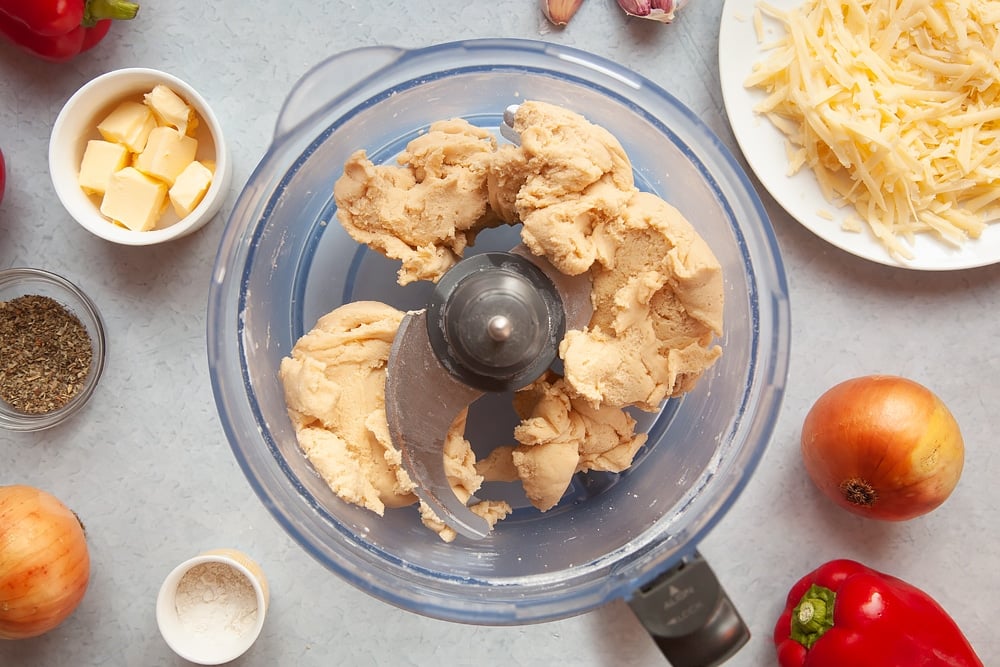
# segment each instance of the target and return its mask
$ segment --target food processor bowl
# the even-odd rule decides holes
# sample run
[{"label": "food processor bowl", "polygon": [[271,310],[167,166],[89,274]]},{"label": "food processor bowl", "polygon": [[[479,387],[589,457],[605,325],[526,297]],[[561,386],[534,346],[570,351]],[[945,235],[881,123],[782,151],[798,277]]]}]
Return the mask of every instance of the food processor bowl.
[{"label": "food processor bowl", "polygon": [[[747,178],[720,140],[688,109],[656,84],[614,63],[577,49],[531,40],[468,40],[412,50],[389,47],[362,48],[334,55],[308,72],[293,88],[277,119],[274,139],[238,199],[222,237],[211,284],[208,317],[208,351],[215,398],[232,449],[256,493],[288,533],[317,560],[359,588],[387,602],[427,616],[477,624],[521,624],[571,616],[633,593],[696,553],[697,544],[730,507],[753,472],[772,433],[785,387],[789,350],[787,286],[777,244],[765,210]],[[726,294],[723,355],[685,397],[669,400],[658,413],[634,412],[648,440],[627,472],[579,474],[558,506],[540,513],[511,485],[487,483],[477,496],[508,500],[515,509],[486,539],[446,542],[420,524],[416,507],[390,510],[382,517],[336,498],[300,451],[286,410],[278,368],[281,360],[321,315],[351,300],[378,299],[404,311],[425,306],[433,284],[396,285],[397,263],[352,241],[336,221],[332,187],[349,155],[361,147],[376,164],[389,162],[434,121],[458,116],[497,133],[506,107],[532,98],[571,108],[615,134],[632,160],[637,186],[660,196],[682,212],[710,245],[723,267]],[[500,444],[513,444],[512,430],[517,421],[507,394],[488,394],[471,406],[466,436],[480,457]],[[509,249],[520,242],[518,227],[484,231],[466,254]]]}]

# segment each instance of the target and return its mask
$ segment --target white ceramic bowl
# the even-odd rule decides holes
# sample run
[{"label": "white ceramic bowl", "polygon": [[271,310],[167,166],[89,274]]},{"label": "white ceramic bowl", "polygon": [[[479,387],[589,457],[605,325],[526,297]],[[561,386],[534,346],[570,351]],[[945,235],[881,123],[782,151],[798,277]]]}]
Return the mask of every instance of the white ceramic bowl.
[{"label": "white ceramic bowl", "polygon": [[[123,245],[152,245],[182,237],[200,228],[217,214],[229,191],[232,175],[229,152],[221,126],[214,112],[202,96],[187,83],[169,73],[147,68],[127,68],[106,73],[88,82],[69,98],[55,120],[49,143],[49,171],[56,193],[64,207],[80,225],[98,237]],[[215,170],[212,184],[203,199],[189,215],[179,218],[169,205],[154,229],[147,231],[134,231],[115,224],[100,213],[100,199],[84,192],[78,184],[79,169],[88,140],[100,138],[96,125],[119,103],[126,100],[138,101],[157,84],[164,84],[185,100],[197,113],[200,122],[195,134],[199,142],[196,159],[215,162]]]},{"label": "white ceramic bowl", "polygon": [[[266,578],[258,564],[245,554],[233,549],[218,549],[205,552],[185,561],[173,569],[161,585],[156,604],[156,618],[162,637],[175,653],[186,660],[201,665],[219,665],[233,660],[244,654],[255,642],[262,629],[269,601],[269,590]],[[233,575],[245,578],[252,586],[256,602],[256,609],[252,620],[232,618],[232,614],[242,607],[225,605],[233,603],[226,597],[232,593],[214,590],[217,583],[211,580],[207,583],[204,596],[196,601],[197,605],[184,612],[185,603],[177,599],[183,581],[195,567],[215,563],[230,570]]]}]

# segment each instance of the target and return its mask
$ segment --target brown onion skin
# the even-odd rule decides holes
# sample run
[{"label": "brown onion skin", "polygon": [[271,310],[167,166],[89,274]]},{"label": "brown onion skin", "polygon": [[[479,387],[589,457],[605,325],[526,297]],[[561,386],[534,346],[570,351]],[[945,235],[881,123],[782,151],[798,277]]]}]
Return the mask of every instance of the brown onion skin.
[{"label": "brown onion skin", "polygon": [[[926,514],[943,503],[957,486],[964,464],[964,442],[957,422],[947,406],[929,389],[909,379],[887,375],[871,375],[848,380],[829,389],[812,406],[803,424],[801,439],[801,451],[808,474],[819,489],[839,506],[859,515],[887,521],[902,521]],[[853,502],[847,498],[846,487],[853,479],[865,483],[876,493],[873,502]]]},{"label": "brown onion skin", "polygon": [[38,636],[57,627],[75,610],[82,600],[89,582],[90,562],[84,531],[78,517],[59,500],[46,492],[29,486],[0,486],[0,639],[21,639]]}]

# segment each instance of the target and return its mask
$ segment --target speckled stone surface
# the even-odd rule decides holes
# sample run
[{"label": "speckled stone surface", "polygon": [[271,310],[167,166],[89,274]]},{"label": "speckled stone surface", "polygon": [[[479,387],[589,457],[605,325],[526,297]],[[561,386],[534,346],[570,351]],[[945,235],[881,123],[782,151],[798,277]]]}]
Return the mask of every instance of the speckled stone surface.
[{"label": "speckled stone surface", "polygon": [[[258,559],[270,579],[273,600],[261,638],[237,664],[245,666],[307,665],[550,665],[607,666],[667,664],[622,601],[564,621],[521,627],[475,627],[433,620],[395,609],[347,585],[313,560],[286,535],[254,495],[229,449],[215,409],[205,352],[206,298],[217,242],[237,194],[268,146],[279,107],[294,82],[319,60],[338,51],[369,45],[424,46],[461,37],[522,37],[578,46],[628,66],[663,86],[696,112],[739,157],[723,108],[717,68],[720,0],[694,0],[671,26],[625,18],[613,0],[587,0],[565,30],[547,25],[535,1],[408,0],[275,3],[177,0],[145,3],[136,22],[118,25],[97,49],[65,65],[44,64],[0,43],[0,142],[8,167],[7,194],[0,208],[0,267],[35,266],[67,275],[94,298],[106,319],[109,342],[106,372],[90,405],[67,424],[39,434],[0,433],[0,484],[21,483],[43,487],[70,503],[86,522],[93,562],[91,587],[79,609],[62,627],[38,639],[0,643],[0,667],[183,665],[157,633],[153,605],[162,578],[180,561],[210,547],[237,547]],[[988,665],[1000,662],[996,593],[1000,588],[999,455],[1000,354],[997,350],[1000,266],[949,273],[918,273],[876,265],[850,256],[813,236],[762,194],[783,250],[792,302],[792,354],[786,400],[770,447],[746,491],[700,547],[753,631],[752,640],[729,665],[763,667],[775,664],[770,635],[787,589],[797,577],[828,558],[853,557],[909,580],[931,593],[952,613]],[[62,209],[49,182],[46,157],[49,131],[63,101],[93,76],[129,65],[165,69],[189,81],[211,102],[226,129],[235,165],[233,187],[220,215],[198,234],[156,249],[117,247],[86,234]],[[953,409],[967,439],[967,466],[958,489],[946,504],[928,516],[902,524],[873,523],[845,513],[818,496],[803,470],[797,447],[800,423],[813,399],[840,379],[875,372],[905,374],[933,388]]]}]

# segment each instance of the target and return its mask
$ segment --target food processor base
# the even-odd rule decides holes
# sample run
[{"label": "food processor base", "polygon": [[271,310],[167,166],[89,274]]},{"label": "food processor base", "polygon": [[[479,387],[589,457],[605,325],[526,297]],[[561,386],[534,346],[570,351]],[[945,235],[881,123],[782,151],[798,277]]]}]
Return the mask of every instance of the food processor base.
[{"label": "food processor base", "polygon": [[726,594],[707,562],[695,551],[692,557],[682,559],[679,563],[636,592],[629,605],[673,667],[713,667],[723,663],[735,655],[750,638],[749,630]]}]

